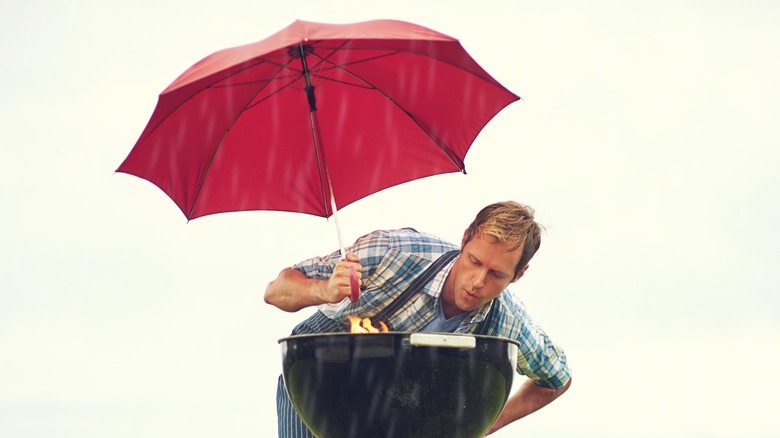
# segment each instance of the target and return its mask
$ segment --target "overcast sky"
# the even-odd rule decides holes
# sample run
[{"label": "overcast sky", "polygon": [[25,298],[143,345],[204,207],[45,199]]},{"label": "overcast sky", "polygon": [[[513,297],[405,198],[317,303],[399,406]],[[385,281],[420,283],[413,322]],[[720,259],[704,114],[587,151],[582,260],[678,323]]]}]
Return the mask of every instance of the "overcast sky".
[{"label": "overcast sky", "polygon": [[779,238],[780,88],[780,3],[769,1],[428,1],[300,1],[266,7],[262,1],[12,1],[0,4],[0,149],[0,437],[263,437],[276,435],[274,390],[281,367],[278,341],[309,311],[289,315],[262,303],[262,291],[280,269],[308,256],[329,253],[338,246],[333,222],[311,216],[274,212],[249,212],[214,215],[187,222],[173,202],[150,182],[114,172],[136,141],[156,105],[158,94],[189,66],[214,51],[260,40],[298,19],[334,23],[390,18],[413,22],[455,37],[488,72],[523,99],[508,106],[480,134],[466,158],[467,174],[440,175],[389,189],[342,209],[341,223],[347,242],[373,229],[411,226],[457,241],[479,208],[494,201],[512,199],[532,205],[548,231],[528,273],[513,287],[533,316],[567,352],[575,375],[571,390],[552,405],[493,436],[598,437],[772,437],[779,436],[780,286],[777,275]]}]

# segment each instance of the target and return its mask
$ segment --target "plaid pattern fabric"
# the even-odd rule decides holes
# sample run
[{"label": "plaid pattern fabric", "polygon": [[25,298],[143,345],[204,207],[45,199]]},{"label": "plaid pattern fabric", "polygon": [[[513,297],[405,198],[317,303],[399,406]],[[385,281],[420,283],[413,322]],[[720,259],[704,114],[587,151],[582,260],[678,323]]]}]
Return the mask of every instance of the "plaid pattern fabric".
[{"label": "plaid pattern fabric", "polygon": [[483,323],[462,331],[463,323],[456,332],[469,332],[476,334],[504,337],[519,341],[517,372],[528,377],[541,386],[556,389],[563,387],[569,380],[571,373],[564,351],[554,343],[541,327],[535,324],[527,313],[524,305],[513,297],[510,292],[506,290],[487,307],[491,307],[489,315]]},{"label": "plaid pattern fabric", "polygon": [[[444,253],[457,249],[456,245],[431,235],[408,228],[396,230],[379,230],[361,237],[345,251],[356,253],[363,268],[363,275],[361,297],[356,304],[347,299],[336,305],[323,305],[313,317],[318,321],[304,321],[296,330],[306,323],[322,327],[323,332],[342,331],[347,325],[347,316],[373,317],[393,302],[420,273]],[[472,333],[516,339],[520,344],[517,371],[545,387],[560,388],[568,381],[571,373],[563,350],[554,344],[542,328],[534,324],[522,303],[506,289],[491,303],[472,312],[456,329],[454,333]],[[454,262],[450,262],[414,297],[401,305],[400,309],[385,321],[392,331],[417,332],[434,318],[440,304],[438,298]],[[327,280],[341,256],[337,251],[327,256],[312,258],[292,266],[311,278]],[[329,317],[335,325],[321,316]]]},{"label": "plaid pattern fabric", "polygon": [[[442,255],[430,265],[410,283],[406,287],[402,293],[394,298],[392,303],[384,307],[372,317],[374,321],[385,321],[394,314],[409,300],[419,293],[423,286],[436,276],[439,271],[446,266],[460,254],[459,250],[454,250]],[[292,335],[323,333],[331,333],[348,332],[350,329],[349,324],[332,319],[328,317],[319,310],[314,315],[297,325],[293,331]]]}]

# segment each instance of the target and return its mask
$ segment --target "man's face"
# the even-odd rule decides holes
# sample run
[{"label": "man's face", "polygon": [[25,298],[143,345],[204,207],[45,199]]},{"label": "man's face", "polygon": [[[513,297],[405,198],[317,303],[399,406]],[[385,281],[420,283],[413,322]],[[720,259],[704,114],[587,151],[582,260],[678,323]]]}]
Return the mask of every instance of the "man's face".
[{"label": "man's face", "polygon": [[481,307],[498,296],[508,285],[521,277],[525,270],[525,266],[516,276],[515,268],[522,254],[522,247],[510,251],[505,244],[493,242],[490,237],[482,238],[480,235],[465,243],[466,236],[464,232],[461,251],[461,255],[457,258],[445,283],[442,299],[445,316],[451,317],[459,313],[473,310]]}]

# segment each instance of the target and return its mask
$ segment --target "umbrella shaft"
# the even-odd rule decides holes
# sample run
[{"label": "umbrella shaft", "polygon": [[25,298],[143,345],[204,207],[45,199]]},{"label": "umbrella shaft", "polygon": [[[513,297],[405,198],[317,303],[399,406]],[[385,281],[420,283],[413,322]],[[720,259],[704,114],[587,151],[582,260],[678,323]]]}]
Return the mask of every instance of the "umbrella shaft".
[{"label": "umbrella shaft", "polygon": [[300,50],[301,60],[305,83],[304,89],[307,95],[307,99],[310,107],[310,112],[316,111],[316,99],[314,93],[314,86],[311,84],[310,75],[306,59],[306,55],[303,43],[300,43],[299,46]]},{"label": "umbrella shaft", "polygon": [[341,258],[346,258],[338,213],[332,184],[324,151],[320,142],[320,138],[318,121],[316,109],[310,112],[309,116],[312,133],[313,142],[320,172],[320,181],[322,194],[326,217],[328,217],[328,206],[330,206],[331,211],[336,227]]}]

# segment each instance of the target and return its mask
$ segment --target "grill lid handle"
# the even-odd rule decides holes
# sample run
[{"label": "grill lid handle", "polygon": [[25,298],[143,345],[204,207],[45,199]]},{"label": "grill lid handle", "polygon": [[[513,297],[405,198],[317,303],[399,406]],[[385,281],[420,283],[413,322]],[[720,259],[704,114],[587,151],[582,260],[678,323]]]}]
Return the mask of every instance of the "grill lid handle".
[{"label": "grill lid handle", "polygon": [[414,333],[410,335],[409,341],[412,346],[423,347],[440,347],[449,348],[472,349],[476,347],[476,338],[472,336],[462,335],[454,335],[431,333]]}]

